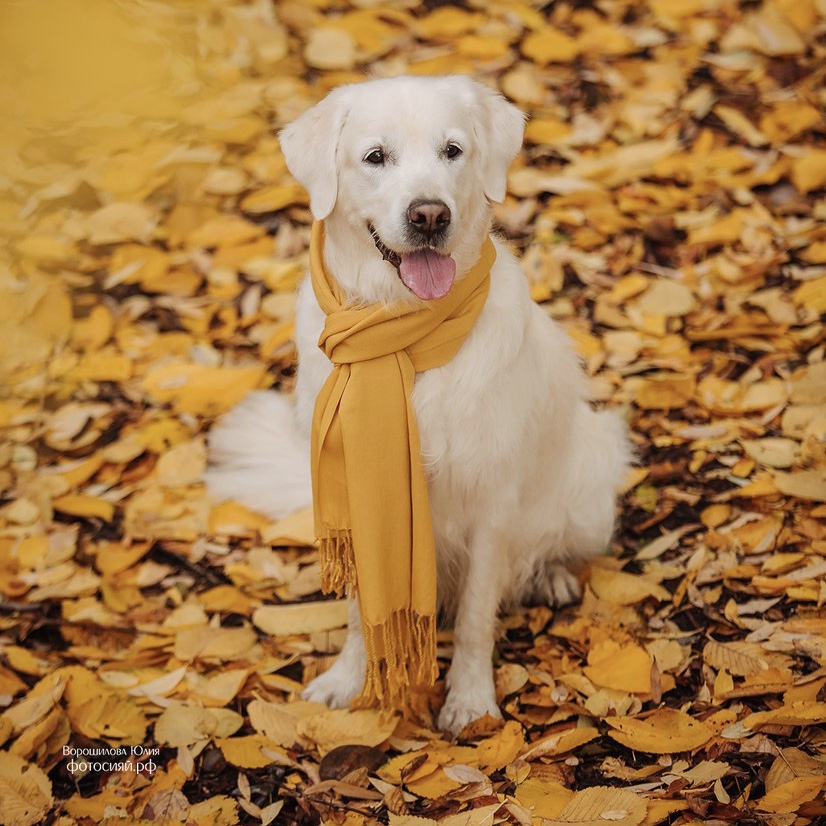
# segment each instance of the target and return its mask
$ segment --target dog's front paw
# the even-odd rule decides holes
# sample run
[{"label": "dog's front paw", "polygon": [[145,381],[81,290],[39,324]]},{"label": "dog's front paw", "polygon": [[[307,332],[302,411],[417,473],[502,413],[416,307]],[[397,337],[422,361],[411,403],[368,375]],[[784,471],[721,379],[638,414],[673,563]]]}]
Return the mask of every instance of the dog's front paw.
[{"label": "dog's front paw", "polygon": [[334,709],[341,708],[348,708],[361,691],[364,679],[364,667],[358,668],[358,664],[350,662],[348,657],[341,655],[327,671],[312,680],[303,690],[301,696],[305,700],[323,703]]},{"label": "dog's front paw", "polygon": [[487,714],[497,719],[501,717],[501,713],[496,702],[493,692],[469,691],[464,692],[453,690],[448,693],[446,701],[438,717],[438,725],[440,729],[456,736],[465,726]]},{"label": "dog's front paw", "polygon": [[566,567],[560,564],[551,564],[546,567],[546,578],[541,587],[542,596],[549,605],[563,606],[578,601],[582,594],[582,587],[577,577]]}]

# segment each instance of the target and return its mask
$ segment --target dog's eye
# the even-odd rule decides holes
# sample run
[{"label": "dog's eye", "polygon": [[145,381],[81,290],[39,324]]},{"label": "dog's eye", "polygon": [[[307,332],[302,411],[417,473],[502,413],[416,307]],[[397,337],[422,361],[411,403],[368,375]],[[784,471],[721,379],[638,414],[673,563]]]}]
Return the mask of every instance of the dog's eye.
[{"label": "dog's eye", "polygon": [[454,143],[449,143],[445,149],[445,156],[449,159],[453,159],[461,155],[463,150],[458,144]]},{"label": "dog's eye", "polygon": [[377,148],[372,150],[362,159],[367,163],[375,165],[382,165],[385,161],[385,155],[383,149]]}]

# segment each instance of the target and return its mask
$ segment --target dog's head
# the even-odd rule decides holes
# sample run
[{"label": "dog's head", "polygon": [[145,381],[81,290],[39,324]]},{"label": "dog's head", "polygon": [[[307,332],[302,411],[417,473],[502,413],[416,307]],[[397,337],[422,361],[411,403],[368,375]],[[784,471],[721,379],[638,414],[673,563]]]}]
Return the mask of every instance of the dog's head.
[{"label": "dog's head", "polygon": [[313,217],[327,220],[328,232],[369,258],[353,279],[327,260],[340,283],[365,301],[394,293],[379,288],[378,279],[398,285],[397,273],[408,290],[424,301],[447,294],[455,277],[474,263],[489,223],[490,202],[505,199],[507,168],[521,145],[524,116],[500,95],[466,76],[433,78],[401,77],[339,87],[282,131],[281,146],[290,171],[308,190]]}]

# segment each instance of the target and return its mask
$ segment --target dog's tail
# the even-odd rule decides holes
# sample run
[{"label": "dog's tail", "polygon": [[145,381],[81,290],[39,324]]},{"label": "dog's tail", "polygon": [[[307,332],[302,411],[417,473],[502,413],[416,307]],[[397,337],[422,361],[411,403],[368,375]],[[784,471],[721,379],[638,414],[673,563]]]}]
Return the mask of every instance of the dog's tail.
[{"label": "dog's tail", "polygon": [[292,400],[275,392],[253,392],[218,422],[209,435],[209,467],[204,478],[210,493],[217,501],[234,500],[272,519],[279,519],[312,504],[309,442],[297,426]]}]

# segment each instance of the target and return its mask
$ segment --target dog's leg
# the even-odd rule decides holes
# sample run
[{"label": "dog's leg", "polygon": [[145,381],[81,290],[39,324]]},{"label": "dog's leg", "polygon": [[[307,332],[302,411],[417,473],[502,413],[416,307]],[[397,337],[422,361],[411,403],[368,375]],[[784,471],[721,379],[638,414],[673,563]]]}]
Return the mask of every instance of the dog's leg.
[{"label": "dog's leg", "polygon": [[358,601],[354,598],[349,600],[348,611],[348,631],[346,641],[337,659],[328,670],[311,681],[302,692],[302,699],[324,703],[332,708],[347,708],[355,697],[361,692],[365,678],[366,664],[366,653],[362,631]]},{"label": "dog's leg", "polygon": [[500,531],[488,529],[478,529],[471,543],[467,573],[460,590],[454,630],[454,649],[453,660],[447,676],[447,698],[439,716],[439,728],[456,734],[470,722],[488,714],[496,718],[501,716],[496,702],[492,664],[492,652],[503,578],[499,569],[503,559],[502,544],[507,541]]}]

